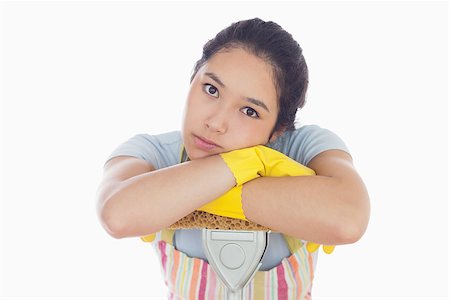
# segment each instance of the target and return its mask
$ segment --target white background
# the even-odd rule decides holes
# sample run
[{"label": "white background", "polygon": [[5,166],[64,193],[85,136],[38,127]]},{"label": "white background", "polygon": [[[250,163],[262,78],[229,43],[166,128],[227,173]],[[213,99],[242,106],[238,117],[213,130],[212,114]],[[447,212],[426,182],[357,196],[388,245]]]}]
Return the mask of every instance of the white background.
[{"label": "white background", "polygon": [[167,3],[145,2],[10,2],[1,3],[2,146],[1,245],[1,299],[163,299],[166,292],[155,255],[150,245],[136,238],[116,240],[106,234],[98,222],[95,210],[95,195],[105,159],[117,145],[137,133],[160,133],[179,128],[191,70],[205,42],[234,21],[254,17],[276,21],[294,36],[302,46],[310,71],[310,86],[307,106],[297,115],[302,123],[317,124],[334,131],[344,139],[354,156],[355,165],[364,179],[371,196],[372,216],[366,235],[356,244],[338,247],[333,255],[320,257],[313,291],[314,299],[448,299],[449,265],[448,144],[448,2],[442,2],[227,2]]}]

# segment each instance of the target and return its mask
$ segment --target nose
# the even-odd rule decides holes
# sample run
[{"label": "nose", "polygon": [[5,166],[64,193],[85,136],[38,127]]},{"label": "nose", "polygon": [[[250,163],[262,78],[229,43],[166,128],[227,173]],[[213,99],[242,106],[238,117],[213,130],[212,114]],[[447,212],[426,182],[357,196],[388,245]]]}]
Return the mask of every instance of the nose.
[{"label": "nose", "polygon": [[228,119],[227,115],[225,111],[216,110],[207,118],[206,119],[204,123],[206,127],[207,128],[212,131],[218,133],[224,133],[227,131],[228,125]]}]

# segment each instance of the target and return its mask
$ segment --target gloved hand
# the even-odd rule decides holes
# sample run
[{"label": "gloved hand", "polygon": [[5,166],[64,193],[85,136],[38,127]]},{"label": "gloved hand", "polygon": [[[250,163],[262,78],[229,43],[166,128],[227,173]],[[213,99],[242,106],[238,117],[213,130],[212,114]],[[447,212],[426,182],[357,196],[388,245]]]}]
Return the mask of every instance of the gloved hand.
[{"label": "gloved hand", "polygon": [[315,175],[314,171],[300,164],[282,153],[267,147],[259,145],[253,147],[240,149],[220,154],[220,155],[232,172],[236,180],[236,186],[241,185],[251,180],[261,176],[288,176]]},{"label": "gloved hand", "polygon": [[[320,244],[315,243],[311,242],[307,242],[306,249],[307,247],[308,252],[312,253],[316,251],[317,251],[320,246]],[[330,245],[323,245],[322,247],[323,251],[327,254],[331,254],[334,251],[335,247],[336,246]]]},{"label": "gloved hand", "polygon": [[[311,169],[306,167],[285,155],[277,151],[264,146],[254,147],[236,150],[226,153],[221,154],[225,161],[232,171],[234,170],[235,177],[238,182],[246,182],[257,177],[253,175],[277,177],[286,176],[292,176],[313,175],[316,173]],[[220,197],[206,204],[198,209],[209,213],[243,220],[247,220],[242,209],[242,185],[238,185]],[[243,163],[239,164],[239,159],[243,159]],[[247,169],[243,168],[247,165]]]}]

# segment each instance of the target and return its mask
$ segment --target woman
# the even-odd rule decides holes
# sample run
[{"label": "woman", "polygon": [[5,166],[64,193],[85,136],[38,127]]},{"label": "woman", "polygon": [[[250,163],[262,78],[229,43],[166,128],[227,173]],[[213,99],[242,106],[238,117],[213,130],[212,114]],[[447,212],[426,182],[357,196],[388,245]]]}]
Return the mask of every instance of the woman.
[{"label": "woman", "polygon": [[[103,180],[99,188],[98,203],[99,216],[106,230],[115,238],[144,236],[161,231],[193,211],[213,201],[237,185],[242,188],[241,200],[243,213],[247,219],[299,240],[331,245],[354,243],[361,238],[367,226],[369,217],[369,198],[363,182],[353,166],[351,157],[342,140],[330,131],[314,125],[295,128],[294,123],[297,110],[304,105],[308,79],[307,67],[300,47],[290,34],[273,22],[252,19],[235,23],[220,32],[204,46],[202,58],[195,65],[187,98],[182,131],[157,135],[137,135],[117,148],[105,164]],[[171,297],[182,298],[221,299],[223,291],[207,264],[202,258],[198,235],[177,230],[172,245],[158,239],[153,242],[160,256],[166,283]],[[301,247],[292,251],[281,238],[271,240],[272,250],[268,256],[272,257],[265,270],[269,275],[262,280],[256,278],[249,284],[247,298],[259,299],[265,293],[279,299],[310,297],[314,265],[311,256]],[[298,176],[278,177],[260,176],[239,184],[234,173],[224,158],[224,154],[258,145],[265,145],[286,155],[315,171],[316,176]],[[193,267],[180,278],[179,265],[172,263],[181,256]],[[278,279],[275,283],[268,281],[271,273]],[[286,285],[289,276],[293,279]]]}]

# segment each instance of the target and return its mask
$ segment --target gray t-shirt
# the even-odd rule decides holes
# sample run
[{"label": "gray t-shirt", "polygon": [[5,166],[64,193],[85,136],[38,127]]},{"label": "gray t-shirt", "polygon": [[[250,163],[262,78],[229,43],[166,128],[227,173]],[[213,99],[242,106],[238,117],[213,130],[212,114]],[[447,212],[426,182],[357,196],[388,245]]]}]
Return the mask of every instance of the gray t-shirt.
[{"label": "gray t-shirt", "polygon": [[[329,130],[320,127],[316,125],[304,125],[292,131],[288,131],[272,143],[270,143],[266,146],[281,152],[302,164],[306,166],[317,155],[325,151],[335,149],[341,150],[349,152],[344,142],[334,133]],[[175,165],[180,163],[182,147],[181,131],[175,131],[158,135],[140,134],[136,135],[120,145],[115,149],[108,159],[119,156],[130,156],[142,159],[151,164],[155,169],[159,169]],[[201,235],[199,230],[186,229],[184,230],[176,230],[174,237],[174,245],[178,250],[183,252],[189,256],[201,258],[207,260],[203,252],[201,240]],[[269,244],[265,255],[262,260],[261,270],[268,270],[278,265],[283,258],[291,254],[285,241],[280,233],[270,233],[269,238]]]},{"label": "gray t-shirt", "polygon": [[[281,152],[304,165],[308,165],[311,160],[317,155],[326,150],[337,149],[349,152],[343,141],[334,133],[329,130],[320,127],[316,125],[305,125],[295,130],[287,132],[271,143],[266,146]],[[180,163],[180,157],[182,149],[181,131],[173,131],[171,132],[157,135],[141,134],[136,135],[120,145],[113,151],[107,160],[119,156],[130,156],[142,159],[153,165],[154,169],[159,169],[171,166]]]}]

